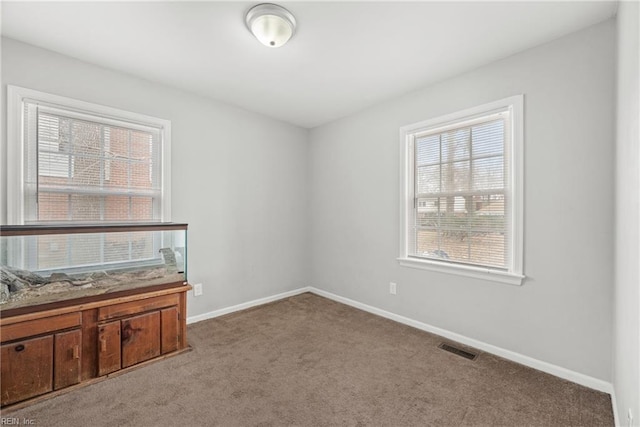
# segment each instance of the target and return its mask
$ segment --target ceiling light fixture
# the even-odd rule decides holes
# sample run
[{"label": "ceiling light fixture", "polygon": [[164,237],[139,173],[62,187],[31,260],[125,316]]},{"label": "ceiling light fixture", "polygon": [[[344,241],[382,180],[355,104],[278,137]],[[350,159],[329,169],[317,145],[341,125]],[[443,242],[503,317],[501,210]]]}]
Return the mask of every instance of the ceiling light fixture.
[{"label": "ceiling light fixture", "polygon": [[248,28],[259,41],[266,46],[276,48],[285,44],[292,36],[296,27],[296,21],[293,15],[289,11],[278,5],[269,3],[263,3],[255,6],[248,11],[245,18],[245,21]]}]

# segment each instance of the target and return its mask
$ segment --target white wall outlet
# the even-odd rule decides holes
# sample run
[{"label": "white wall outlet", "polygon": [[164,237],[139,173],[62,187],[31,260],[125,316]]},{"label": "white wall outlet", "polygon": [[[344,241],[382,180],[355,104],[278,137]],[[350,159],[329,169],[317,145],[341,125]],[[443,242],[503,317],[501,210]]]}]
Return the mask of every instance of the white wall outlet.
[{"label": "white wall outlet", "polygon": [[630,409],[629,407],[627,416],[628,422],[628,426],[631,427],[633,426],[633,416],[631,408]]},{"label": "white wall outlet", "polygon": [[397,284],[393,282],[390,282],[389,285],[389,290],[390,294],[396,295],[397,293]]},{"label": "white wall outlet", "polygon": [[194,296],[201,296],[203,293],[203,287],[202,283],[198,283],[193,285]]}]

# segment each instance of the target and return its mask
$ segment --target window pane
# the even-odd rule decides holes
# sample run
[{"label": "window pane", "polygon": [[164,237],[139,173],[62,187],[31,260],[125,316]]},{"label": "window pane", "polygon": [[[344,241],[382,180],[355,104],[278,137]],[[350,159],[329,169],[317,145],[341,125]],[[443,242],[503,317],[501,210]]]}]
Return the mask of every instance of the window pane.
[{"label": "window pane", "polygon": [[152,187],[151,178],[151,165],[149,161],[139,161],[137,162],[132,162],[131,169],[130,186],[136,188],[145,189],[149,189]]},{"label": "window pane", "polygon": [[56,149],[58,148],[59,136],[59,121],[57,117],[45,114],[41,114],[38,123],[38,137],[41,148]]},{"label": "window pane", "polygon": [[126,196],[118,196],[112,195],[104,198],[104,221],[115,221],[130,220],[130,197]]},{"label": "window pane", "polygon": [[139,261],[153,259],[160,256],[157,252],[157,244],[154,240],[154,232],[114,233],[104,234],[52,235],[36,236],[37,242],[36,254],[37,258],[37,264],[33,266],[34,270],[58,269],[65,266],[92,265],[103,263]]},{"label": "window pane", "polygon": [[44,221],[65,221],[70,219],[69,208],[69,195],[63,193],[59,194],[53,193],[38,193],[38,217]]},{"label": "window pane", "polygon": [[480,232],[497,232],[504,233],[506,229],[505,216],[506,214],[505,209],[504,196],[501,194],[494,194],[496,195],[476,196],[474,204],[475,210],[472,223],[472,228]]},{"label": "window pane", "polygon": [[504,159],[501,155],[500,157],[492,157],[473,160],[473,190],[483,190],[500,189],[504,188]]},{"label": "window pane", "polygon": [[422,257],[440,260],[456,261],[461,262],[468,262],[469,258],[469,249],[466,240],[459,238],[462,232],[442,229],[437,230],[418,230],[417,237],[417,255]]},{"label": "window pane", "polygon": [[[486,267],[489,271],[499,269],[514,274],[513,282],[522,274],[522,216],[521,195],[513,193],[522,190],[522,170],[513,170],[512,159],[522,160],[522,96],[517,96],[401,128],[401,142],[405,148],[404,158],[414,159],[412,163],[400,165],[403,175],[404,193],[401,199],[401,221],[407,230],[400,235],[401,264],[431,269],[428,263],[411,262],[410,258],[422,258],[439,261],[439,266],[432,265],[434,270],[456,272],[455,264]],[[471,270],[483,276],[483,269]],[[509,273],[505,281],[512,282]],[[455,268],[444,267],[445,262]]]},{"label": "window pane", "polygon": [[432,258],[448,258],[440,249],[442,240],[442,233],[437,230],[417,230],[416,243],[417,255]]},{"label": "window pane", "polygon": [[452,163],[446,163],[442,165],[442,191],[448,193],[467,191],[469,190],[470,176],[470,161],[460,161]]},{"label": "window pane", "polygon": [[417,172],[416,192],[420,194],[429,193],[436,193],[440,192],[440,165],[436,165],[432,166],[422,166],[418,167]]},{"label": "window pane", "polygon": [[67,242],[67,236],[63,235],[46,235],[44,236],[37,236],[37,248],[36,252],[37,260],[36,270],[43,269],[53,268],[58,266],[67,264],[68,249]]},{"label": "window pane", "polygon": [[417,139],[416,144],[416,163],[419,165],[440,163],[440,135],[434,135]]},{"label": "window pane", "polygon": [[474,264],[484,265],[497,267],[501,267],[505,265],[505,238],[504,234],[498,233],[473,233],[470,238],[470,262]]},{"label": "window pane", "polygon": [[450,131],[442,134],[442,162],[450,162],[469,158],[469,145],[470,129],[466,128],[467,129],[459,129]]},{"label": "window pane", "polygon": [[[415,193],[424,196],[416,200],[414,244],[417,256],[462,263],[495,267],[505,267],[505,240],[506,232],[504,191],[505,187],[504,120],[500,119],[460,128],[417,139],[415,173]],[[434,197],[423,197],[430,194]]]},{"label": "window pane", "polygon": [[[55,222],[98,223],[103,221],[118,222],[147,222],[171,219],[162,215],[169,213],[162,186],[169,174],[163,167],[170,143],[168,129],[170,122],[88,103],[14,87],[19,103],[15,105],[22,114],[10,122],[22,135],[11,142],[22,155],[24,163],[11,172],[22,193],[20,209],[13,209],[7,220],[17,223]],[[33,271],[63,268],[72,264],[127,263],[143,260],[162,260],[158,250],[164,243],[157,234],[140,232],[120,236],[114,240],[102,235],[80,234],[73,239],[66,235],[36,236],[20,251],[25,260],[24,265]],[[116,268],[127,268],[125,264]]]},{"label": "window pane", "polygon": [[40,176],[69,178],[70,173],[70,159],[68,155],[55,153],[41,150],[38,157],[38,167],[40,172]]},{"label": "window pane", "polygon": [[139,261],[145,259],[150,259],[154,257],[153,236],[153,232],[137,232],[133,233],[117,233],[109,234],[104,236],[104,256],[105,262]]},{"label": "window pane", "polygon": [[431,198],[418,199],[417,226],[423,228],[416,231],[416,255],[436,259],[446,259],[452,261],[498,267],[502,267],[505,262],[505,250],[504,241],[506,233],[504,196],[499,194],[481,196],[475,195],[453,197]]},{"label": "window pane", "polygon": [[109,166],[109,174],[108,179],[105,179],[104,186],[107,188],[121,189],[125,189],[128,187],[129,179],[129,174],[130,162],[126,160],[117,159],[115,160],[106,160]]},{"label": "window pane", "polygon": [[504,153],[504,120],[498,120],[481,124],[472,128],[473,153],[474,157],[488,155],[499,155]]},{"label": "window pane", "polygon": [[127,158],[129,154],[129,132],[127,129],[109,126],[105,130],[105,135],[109,141],[108,148],[109,153],[114,157],[119,158]]},{"label": "window pane", "polygon": [[68,235],[66,236],[69,241],[69,265],[93,265],[101,263],[103,250],[102,241],[103,236],[95,234],[80,234],[78,235]]},{"label": "window pane", "polygon": [[149,221],[153,219],[153,197],[132,197],[130,203],[131,208],[130,213],[130,220],[137,221]]},{"label": "window pane", "polygon": [[37,183],[37,221],[150,221],[158,218],[160,203],[156,200],[161,196],[160,131],[152,130],[146,131],[64,116],[64,110],[59,115],[48,111],[39,113],[37,109],[25,108],[25,114],[36,115],[38,128],[37,156],[38,160]]},{"label": "window pane", "polygon": [[75,221],[98,222],[102,220],[103,204],[103,197],[91,195],[77,194],[70,194],[70,206],[71,220]]},{"label": "window pane", "polygon": [[439,203],[440,203],[438,198],[422,198],[417,200],[417,206],[416,225],[420,227],[437,227],[439,224],[439,218],[440,214],[439,207]]}]

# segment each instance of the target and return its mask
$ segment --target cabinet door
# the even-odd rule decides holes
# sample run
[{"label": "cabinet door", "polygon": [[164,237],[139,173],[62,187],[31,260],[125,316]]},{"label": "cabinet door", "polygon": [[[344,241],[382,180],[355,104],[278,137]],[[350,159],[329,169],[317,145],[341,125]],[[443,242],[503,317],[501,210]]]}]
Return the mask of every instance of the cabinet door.
[{"label": "cabinet door", "polygon": [[161,333],[161,350],[162,354],[168,353],[178,349],[179,327],[178,311],[177,307],[172,307],[161,310],[161,320],[162,324]]},{"label": "cabinet door", "polygon": [[121,321],[122,347],[122,367],[125,368],[160,355],[160,311],[157,311],[145,314],[128,318]]},{"label": "cabinet door", "polygon": [[33,397],[51,391],[53,384],[53,335],[2,345],[0,350],[1,380],[1,405],[6,405]]},{"label": "cabinet door", "polygon": [[105,324],[100,324],[98,328],[98,376],[102,376],[118,370],[121,368],[121,340],[120,321],[113,321]]},{"label": "cabinet door", "polygon": [[65,332],[55,334],[54,349],[54,389],[57,390],[80,382],[81,366],[81,345],[82,343],[80,330]]}]

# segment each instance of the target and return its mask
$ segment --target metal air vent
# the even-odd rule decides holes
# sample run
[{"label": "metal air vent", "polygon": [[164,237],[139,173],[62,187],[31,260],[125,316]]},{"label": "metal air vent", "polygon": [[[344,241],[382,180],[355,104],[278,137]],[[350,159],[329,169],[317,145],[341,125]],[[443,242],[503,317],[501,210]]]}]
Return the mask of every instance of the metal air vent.
[{"label": "metal air vent", "polygon": [[465,358],[471,360],[475,360],[478,355],[477,353],[473,353],[454,346],[445,343],[441,343],[438,347],[444,350]]}]

